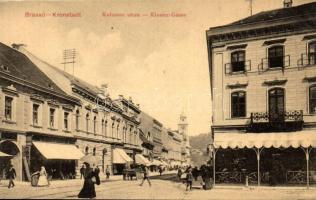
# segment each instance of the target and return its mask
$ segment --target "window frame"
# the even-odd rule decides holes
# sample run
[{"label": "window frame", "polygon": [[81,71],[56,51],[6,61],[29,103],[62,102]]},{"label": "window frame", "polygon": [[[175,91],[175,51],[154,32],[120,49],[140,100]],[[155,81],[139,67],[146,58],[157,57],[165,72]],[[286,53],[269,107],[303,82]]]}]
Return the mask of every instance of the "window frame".
[{"label": "window frame", "polygon": [[[242,118],[247,116],[247,95],[246,91],[242,90],[240,90],[232,92],[230,96],[231,100],[231,118]],[[240,95],[242,92],[244,96],[244,104],[243,102],[244,110],[244,115],[239,114],[242,113],[241,109],[240,107],[242,106],[240,101],[239,99],[241,98]],[[238,94],[238,100],[237,104],[238,105],[234,105],[233,100],[233,95],[236,95],[234,94]],[[235,107],[237,106],[238,110],[237,108],[237,115],[235,115]]]},{"label": "window frame", "polygon": [[[285,55],[285,48],[284,44],[274,44],[276,45],[272,45],[267,48],[267,57],[268,65],[268,69],[273,69],[284,68],[285,66],[285,59],[284,61]],[[280,66],[276,64],[273,64],[277,66],[271,66],[270,59],[278,59],[276,58],[281,58],[282,60],[282,65]],[[278,48],[282,48],[282,56],[273,55],[275,56],[270,56],[270,52],[271,50],[275,50],[275,52],[273,53],[277,54],[277,50]],[[277,64],[277,61],[273,61],[276,62]]]},{"label": "window frame", "polygon": [[89,133],[89,127],[90,119],[90,115],[91,114],[87,113],[85,118],[86,126],[86,132]]},{"label": "window frame", "polygon": [[[308,89],[309,93],[308,98],[308,102],[309,108],[308,110],[309,114],[316,115],[316,97],[315,98],[311,98],[311,90],[314,89],[315,89],[315,94],[316,92],[316,84],[312,84],[314,85],[310,85]],[[313,113],[312,110],[312,100],[313,100],[315,101],[314,105],[315,103],[315,110]]]},{"label": "window frame", "polygon": [[[35,126],[39,126],[40,124],[39,120],[40,114],[40,105],[37,103],[33,103],[32,106],[32,125]],[[37,110],[35,112],[34,107],[35,106],[37,106]],[[36,124],[35,121],[35,113],[36,115]]]},{"label": "window frame", "polygon": [[[232,73],[245,72],[246,70],[246,52],[243,48],[242,50],[238,49],[239,50],[232,51],[230,54],[231,70]],[[235,67],[239,68],[241,66],[237,66],[241,63],[243,63],[243,70],[234,70],[234,64],[238,65]],[[236,55],[237,55],[237,60],[239,60],[234,62],[233,61],[233,56]],[[239,61],[240,60],[240,56],[238,55],[240,55],[243,54],[243,61]]]},{"label": "window frame", "polygon": [[[13,121],[13,111],[14,97],[10,96],[8,96],[6,95],[4,99],[4,116],[5,120],[12,121]],[[10,105],[7,105],[7,99],[11,100],[10,101]],[[7,113],[9,110],[9,117],[7,117]]]},{"label": "window frame", "polygon": [[[56,122],[55,124],[56,120],[55,121],[56,117],[56,108],[54,108],[50,107],[49,110],[49,127],[51,128],[55,128],[56,126]],[[54,112],[51,112],[52,111]]]},{"label": "window frame", "polygon": [[[307,50],[308,64],[311,65],[316,65],[316,40],[311,40],[313,41],[309,41],[307,45]],[[315,52],[311,53],[311,46],[314,45],[314,51]],[[313,56],[313,60],[311,59],[311,55]],[[314,62],[311,62],[312,61]]]},{"label": "window frame", "polygon": [[63,125],[63,129],[67,131],[69,131],[69,124],[70,126],[69,121],[69,117],[70,113],[66,111],[65,110],[63,114],[64,114],[63,118],[64,116]]},{"label": "window frame", "polygon": [[75,122],[76,130],[80,130],[80,124],[79,126],[80,122],[80,112],[78,108],[76,111]]}]

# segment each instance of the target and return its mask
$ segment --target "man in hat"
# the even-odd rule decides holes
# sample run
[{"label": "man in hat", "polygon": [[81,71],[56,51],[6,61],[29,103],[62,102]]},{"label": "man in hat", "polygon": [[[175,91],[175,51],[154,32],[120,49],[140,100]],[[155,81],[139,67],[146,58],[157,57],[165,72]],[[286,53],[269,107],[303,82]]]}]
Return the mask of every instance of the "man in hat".
[{"label": "man in hat", "polygon": [[16,172],[12,164],[10,164],[10,167],[7,173],[7,178],[9,179],[9,183],[8,188],[11,188],[11,186],[14,187],[15,185],[13,181],[16,176]]}]

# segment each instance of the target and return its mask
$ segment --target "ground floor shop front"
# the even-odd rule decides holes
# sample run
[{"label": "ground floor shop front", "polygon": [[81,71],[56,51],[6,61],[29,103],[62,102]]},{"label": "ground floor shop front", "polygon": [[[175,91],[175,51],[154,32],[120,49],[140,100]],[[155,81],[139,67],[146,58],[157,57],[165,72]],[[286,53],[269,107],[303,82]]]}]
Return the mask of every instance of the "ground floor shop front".
[{"label": "ground floor shop front", "polygon": [[214,184],[223,183],[233,183],[249,185],[253,184],[258,185],[264,184],[274,186],[288,184],[303,184],[307,186],[316,183],[316,136],[314,130],[309,131],[282,133],[223,133],[215,134],[214,138],[213,161],[213,172]]}]

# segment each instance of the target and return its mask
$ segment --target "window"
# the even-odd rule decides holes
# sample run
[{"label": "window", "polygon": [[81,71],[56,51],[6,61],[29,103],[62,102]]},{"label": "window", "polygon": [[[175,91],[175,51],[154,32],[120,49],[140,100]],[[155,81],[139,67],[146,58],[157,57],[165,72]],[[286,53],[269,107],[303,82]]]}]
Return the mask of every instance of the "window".
[{"label": "window", "polygon": [[316,64],[316,41],[309,43],[308,50],[308,56],[309,64],[312,65]]},{"label": "window", "polygon": [[69,126],[68,121],[69,113],[68,112],[64,112],[64,130],[68,130]]},{"label": "window", "polygon": [[89,153],[89,147],[86,147],[85,150],[85,155],[88,155]]},{"label": "window", "polygon": [[282,46],[273,46],[268,49],[268,60],[269,68],[284,67],[284,47]]},{"label": "window", "polygon": [[93,156],[97,155],[96,154],[96,148],[94,146],[93,151]]},{"label": "window", "polygon": [[237,117],[245,117],[246,115],[246,93],[242,91],[238,92],[235,92],[231,94],[231,108],[232,112],[231,114],[232,118]]},{"label": "window", "polygon": [[231,62],[232,72],[238,72],[245,71],[245,51],[237,51],[232,53],[231,54]]},{"label": "window", "polygon": [[105,136],[107,136],[107,124],[108,124],[107,120],[105,120]]},{"label": "window", "polygon": [[38,119],[39,117],[39,105],[37,104],[33,104],[33,125],[38,125],[39,123]]},{"label": "window", "polygon": [[50,115],[49,120],[49,124],[51,128],[53,128],[55,124],[54,125],[55,121],[54,122],[55,118],[55,109],[51,108],[50,107],[50,112],[49,117]]},{"label": "window", "polygon": [[87,113],[86,116],[86,132],[89,132],[89,119],[90,121],[89,117],[89,113]]},{"label": "window", "polygon": [[95,135],[97,131],[97,118],[95,115],[93,122],[93,131]]},{"label": "window", "polygon": [[309,101],[310,113],[312,114],[316,114],[316,85],[312,86],[311,86],[309,90]]},{"label": "window", "polygon": [[5,99],[5,119],[8,120],[12,120],[12,106],[13,98],[11,97],[6,96]]},{"label": "window", "polygon": [[104,131],[105,121],[103,118],[101,122],[101,127],[102,129],[101,134],[104,135]]},{"label": "window", "polygon": [[80,113],[79,110],[76,110],[76,130],[79,130],[79,122],[80,118],[78,117],[80,117]]}]

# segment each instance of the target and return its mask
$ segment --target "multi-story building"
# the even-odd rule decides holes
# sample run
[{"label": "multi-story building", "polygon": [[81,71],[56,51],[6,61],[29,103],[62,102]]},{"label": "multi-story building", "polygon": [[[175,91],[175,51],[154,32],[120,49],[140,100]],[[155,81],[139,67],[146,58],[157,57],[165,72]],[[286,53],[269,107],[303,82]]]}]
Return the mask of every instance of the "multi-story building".
[{"label": "multi-story building", "polygon": [[146,113],[145,112],[141,112],[140,117],[140,122],[141,120],[140,127],[140,137],[142,142],[143,152],[143,156],[149,160],[149,161],[153,161],[154,156],[153,155],[154,144],[153,139],[153,118]]},{"label": "multi-story building", "polygon": [[68,116],[73,128],[70,132],[75,136],[77,145],[86,156],[77,163],[77,171],[86,158],[93,157],[97,165],[104,171],[108,166],[114,174],[120,174],[125,167],[135,161],[134,156],[137,152],[141,152],[141,147],[139,142],[138,123],[139,125],[138,115],[140,111],[134,103],[121,97],[117,100],[112,100],[106,92],[104,88],[99,88],[84,81],[43,61],[22,47],[18,50],[23,52],[36,66],[68,95],[80,100],[80,104],[76,106]]},{"label": "multi-story building", "polygon": [[[299,176],[302,182],[308,182],[314,180],[312,174],[305,171],[315,170],[316,155],[310,150],[316,146],[316,108],[316,15],[316,3],[312,3],[291,7],[291,1],[284,1],[284,8],[259,13],[227,25],[211,28],[206,31],[209,57],[209,68],[211,83],[212,109],[212,133],[214,138],[214,181],[227,181],[244,182],[241,171],[249,175],[250,183],[270,182],[271,184],[287,182],[295,182],[295,177]],[[239,171],[232,176],[226,176],[227,180],[221,176],[222,172],[215,173],[225,168],[228,172]],[[234,149],[239,147],[239,150],[229,150],[228,148]]]},{"label": "multi-story building", "polygon": [[181,133],[180,135],[177,131],[173,131],[169,129],[168,130],[168,134],[169,138],[168,140],[169,146],[168,144],[169,148],[168,154],[169,160],[170,165],[174,167],[175,166],[181,166],[182,158],[182,151],[181,153],[182,143],[183,139]]},{"label": "multi-story building", "polygon": [[153,155],[155,159],[160,160],[162,157],[162,151],[163,147],[162,138],[162,131],[163,125],[158,120],[154,119],[153,120],[153,140],[154,144]]},{"label": "multi-story building", "polygon": [[0,151],[10,155],[9,157],[0,157],[0,165],[1,179],[11,163],[16,170],[17,176],[17,181],[30,180],[30,175],[34,172],[39,170],[41,166],[45,166],[49,174],[54,178],[75,178],[76,162],[84,155],[76,146],[76,139],[72,133],[74,128],[74,124],[72,120],[73,112],[80,104],[80,100],[67,94],[57,85],[43,73],[23,54],[1,43],[0,44],[0,147]]}]

